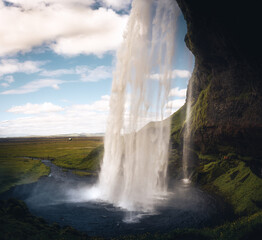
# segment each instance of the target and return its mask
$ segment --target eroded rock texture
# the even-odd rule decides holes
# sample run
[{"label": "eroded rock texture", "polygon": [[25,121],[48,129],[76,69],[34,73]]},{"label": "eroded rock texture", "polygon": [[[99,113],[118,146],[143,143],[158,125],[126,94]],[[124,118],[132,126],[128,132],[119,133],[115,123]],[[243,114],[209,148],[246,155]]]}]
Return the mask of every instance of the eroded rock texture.
[{"label": "eroded rock texture", "polygon": [[259,1],[209,0],[177,0],[186,20],[188,28],[188,32],[185,38],[186,44],[195,56],[195,68],[191,78],[193,102],[192,113],[192,131],[194,146],[203,152],[208,152],[217,151],[218,145],[231,146],[239,153],[243,155],[262,156],[262,77],[261,50],[262,41],[261,34],[262,16],[259,5]]}]

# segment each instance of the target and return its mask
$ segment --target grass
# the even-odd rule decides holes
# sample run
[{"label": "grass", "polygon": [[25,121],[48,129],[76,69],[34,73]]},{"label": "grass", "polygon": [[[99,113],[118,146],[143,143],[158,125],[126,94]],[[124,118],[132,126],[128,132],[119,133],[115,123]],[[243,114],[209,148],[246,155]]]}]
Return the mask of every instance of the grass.
[{"label": "grass", "polygon": [[78,170],[74,170],[73,172],[72,170],[73,174],[80,176],[93,176],[96,174],[92,172]]},{"label": "grass", "polygon": [[223,194],[229,201],[234,207],[235,213],[239,215],[255,213],[261,209],[262,199],[262,179],[258,178],[255,174],[253,174],[249,167],[246,167],[244,162],[240,161],[235,167],[230,169],[216,179],[213,183]]},{"label": "grass", "polygon": [[[167,233],[155,234],[147,233],[136,236],[134,235],[119,237],[115,239],[168,239],[248,239],[261,239],[256,237],[258,233],[261,237],[262,221],[262,179],[256,176],[245,163],[252,160],[247,156],[240,156],[234,153],[234,149],[227,146],[219,146],[220,149],[219,154],[208,155],[198,153],[199,162],[200,164],[196,170],[195,181],[202,185],[206,189],[211,191],[223,197],[233,208],[236,215],[241,216],[236,220],[214,228],[194,229],[175,229]],[[72,142],[65,138],[33,138],[31,139],[10,139],[0,140],[0,192],[6,191],[12,186],[36,181],[39,177],[49,174],[49,169],[38,159],[50,159],[57,165],[64,168],[64,172],[72,168],[74,173],[83,176],[93,174],[98,170],[100,161],[103,155],[103,151],[102,138],[73,138]],[[0,239],[90,239],[70,227],[65,228],[61,228],[58,224],[48,225],[42,219],[34,217],[27,213],[25,218],[20,216],[25,211],[22,203],[17,203],[10,208],[9,203],[0,203]],[[181,108],[179,112],[174,115],[173,119],[176,123],[172,128],[172,135],[179,135],[184,121],[185,108]],[[173,159],[172,165],[179,160]]]},{"label": "grass", "polygon": [[198,131],[196,130],[202,127],[207,125],[207,116],[208,100],[210,88],[211,85],[209,84],[207,88],[201,91],[201,93],[200,93],[196,103],[195,104],[192,108],[192,114],[191,112],[192,120],[192,128],[193,132]]},{"label": "grass", "polygon": [[186,118],[186,104],[184,104],[180,109],[173,114],[171,124],[171,135],[172,135],[181,131],[183,125]]},{"label": "grass", "polygon": [[53,163],[65,169],[74,169],[76,174],[83,176],[95,173],[99,167],[99,163],[103,156],[102,137],[79,137],[68,142],[68,138],[24,138],[4,139],[0,139],[0,162],[1,166],[0,171],[0,192],[3,192],[16,185],[30,183],[36,181],[41,177],[49,174],[49,168],[41,163],[40,159],[49,159],[53,161]]},{"label": "grass", "polygon": [[232,153],[230,153],[225,156],[205,155],[199,155],[200,165],[197,170],[197,176],[195,180],[202,185],[207,189],[212,191],[222,196],[233,208],[236,215],[241,216],[246,215],[250,215],[255,213],[261,211],[262,203],[262,179],[255,175],[246,164],[242,159],[247,159]]},{"label": "grass", "polygon": [[42,164],[40,160],[35,160],[23,158],[5,157],[0,156],[0,161],[1,166],[0,171],[0,193],[6,191],[12,187],[16,185],[25,184],[31,183],[36,181],[42,176],[48,175],[49,173],[49,168]]}]

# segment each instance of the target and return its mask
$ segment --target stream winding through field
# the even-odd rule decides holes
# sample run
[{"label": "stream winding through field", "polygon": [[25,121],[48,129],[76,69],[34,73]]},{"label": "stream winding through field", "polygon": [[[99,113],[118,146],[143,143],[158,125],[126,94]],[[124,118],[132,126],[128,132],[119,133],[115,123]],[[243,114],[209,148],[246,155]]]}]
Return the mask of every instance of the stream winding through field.
[{"label": "stream winding through field", "polygon": [[[28,206],[30,210],[34,215],[42,217],[47,221],[51,223],[56,222],[63,226],[69,225],[90,235],[110,237],[125,234],[137,234],[147,232],[166,232],[175,228],[196,227],[202,227],[214,225],[220,221],[222,217],[216,203],[216,200],[198,188],[192,185],[187,185],[179,181],[174,182],[169,190],[171,192],[169,198],[165,200],[156,208],[156,212],[149,214],[139,212],[131,214],[136,216],[135,220],[131,223],[126,221],[131,213],[104,202],[100,201],[81,201],[77,196],[78,189],[82,191],[86,188],[90,187],[98,180],[94,177],[81,177],[76,175],[71,171],[65,171],[48,160],[41,160],[44,164],[50,167],[51,171],[48,177],[42,177],[35,183],[17,186],[2,195],[1,198],[5,198],[14,197],[23,200]],[[69,194],[75,193],[74,198]]]}]

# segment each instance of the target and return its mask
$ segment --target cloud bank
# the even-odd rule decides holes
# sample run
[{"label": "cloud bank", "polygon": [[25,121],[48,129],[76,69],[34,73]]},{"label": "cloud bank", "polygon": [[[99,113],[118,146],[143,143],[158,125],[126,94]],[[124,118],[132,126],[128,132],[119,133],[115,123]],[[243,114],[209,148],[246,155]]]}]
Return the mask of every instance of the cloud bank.
[{"label": "cloud bank", "polygon": [[[100,99],[89,104],[79,104],[69,105],[64,107],[48,102],[37,104],[28,103],[23,105],[14,106],[7,110],[9,112],[20,117],[12,120],[4,121],[0,121],[0,137],[11,136],[50,135],[70,133],[101,133],[105,132],[109,109],[110,95],[103,95]],[[166,109],[173,112],[181,107],[185,102],[185,98],[169,101],[166,106]],[[155,120],[155,114],[149,112],[147,118],[141,118],[141,127],[151,121]],[[125,116],[126,120],[130,118],[128,111],[129,106],[128,101],[126,105]],[[22,115],[31,115],[27,117],[21,117]]]},{"label": "cloud bank", "polygon": [[54,112],[58,112],[63,110],[63,108],[59,106],[53,104],[49,102],[46,102],[42,104],[34,104],[28,103],[24,105],[20,106],[15,106],[9,109],[8,112],[12,113],[29,114],[49,113]]},{"label": "cloud bank", "polygon": [[100,133],[105,131],[109,106],[110,96],[106,95],[91,104],[85,104],[71,105],[66,107],[62,107],[52,103],[48,102],[37,104],[28,103],[24,105],[14,106],[7,110],[10,113],[17,114],[15,115],[27,114],[32,115],[27,117],[19,117],[15,119],[6,121],[0,121],[0,137],[11,136],[48,135],[71,133]]},{"label": "cloud bank", "polygon": [[[28,74],[35,73],[41,71],[40,65],[41,66],[45,64],[45,62],[43,61],[28,61],[20,62],[16,59],[1,59],[0,62],[0,77],[7,74],[11,74],[19,72],[22,72]],[[1,42],[1,37],[0,40]],[[0,25],[1,27],[1,23]],[[1,49],[1,45],[0,47]]]},{"label": "cloud bank", "polygon": [[[23,62],[16,59],[2,59],[0,62],[0,86],[5,87],[9,87],[11,83],[15,81],[14,77],[9,74],[19,73],[23,73],[27,74],[38,73],[40,79],[29,82],[19,88],[7,90],[0,93],[0,94],[4,95],[13,94],[25,94],[34,92],[38,91],[43,88],[50,87],[57,90],[61,84],[68,82],[80,82],[78,81],[87,82],[97,82],[101,80],[108,79],[112,79],[112,68],[108,66],[99,66],[92,68],[82,65],[69,69],[63,69],[47,70],[43,68],[46,63],[45,61],[25,61]],[[74,81],[65,81],[54,78],[63,76],[64,75],[73,75]],[[45,77],[47,78],[40,78]]]},{"label": "cloud bank", "polygon": [[72,56],[80,54],[94,54],[100,56],[106,52],[116,50],[122,40],[122,36],[126,25],[128,16],[117,14],[114,10],[105,8],[93,9],[89,6],[95,1],[86,0],[47,0],[43,1],[37,0],[8,0],[9,6],[5,5],[2,0],[0,0],[0,35],[4,37],[0,37],[0,56],[4,56],[21,52],[26,52],[30,51],[35,47],[45,44],[58,54]]}]

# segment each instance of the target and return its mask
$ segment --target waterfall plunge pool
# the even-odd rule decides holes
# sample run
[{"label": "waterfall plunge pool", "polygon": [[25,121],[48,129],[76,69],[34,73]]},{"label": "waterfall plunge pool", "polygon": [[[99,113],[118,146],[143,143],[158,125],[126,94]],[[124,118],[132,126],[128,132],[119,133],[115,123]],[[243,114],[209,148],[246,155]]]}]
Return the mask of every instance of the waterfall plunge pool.
[{"label": "waterfall plunge pool", "polygon": [[48,222],[52,223],[56,222],[63,226],[69,225],[92,236],[97,236],[110,237],[128,234],[136,234],[148,232],[167,232],[177,228],[197,228],[210,226],[220,223],[223,219],[219,208],[215,199],[195,186],[183,181],[175,181],[169,191],[168,198],[159,201],[154,211],[150,213],[136,212],[129,212],[113,205],[99,200],[95,200],[95,192],[90,190],[97,180],[93,177],[80,177],[75,175],[71,172],[65,172],[60,168],[51,163],[50,161],[44,160],[43,162],[52,169],[49,177],[44,177],[35,183],[17,186],[5,193],[1,195],[2,199],[13,197],[23,200],[34,215],[42,217]]}]

